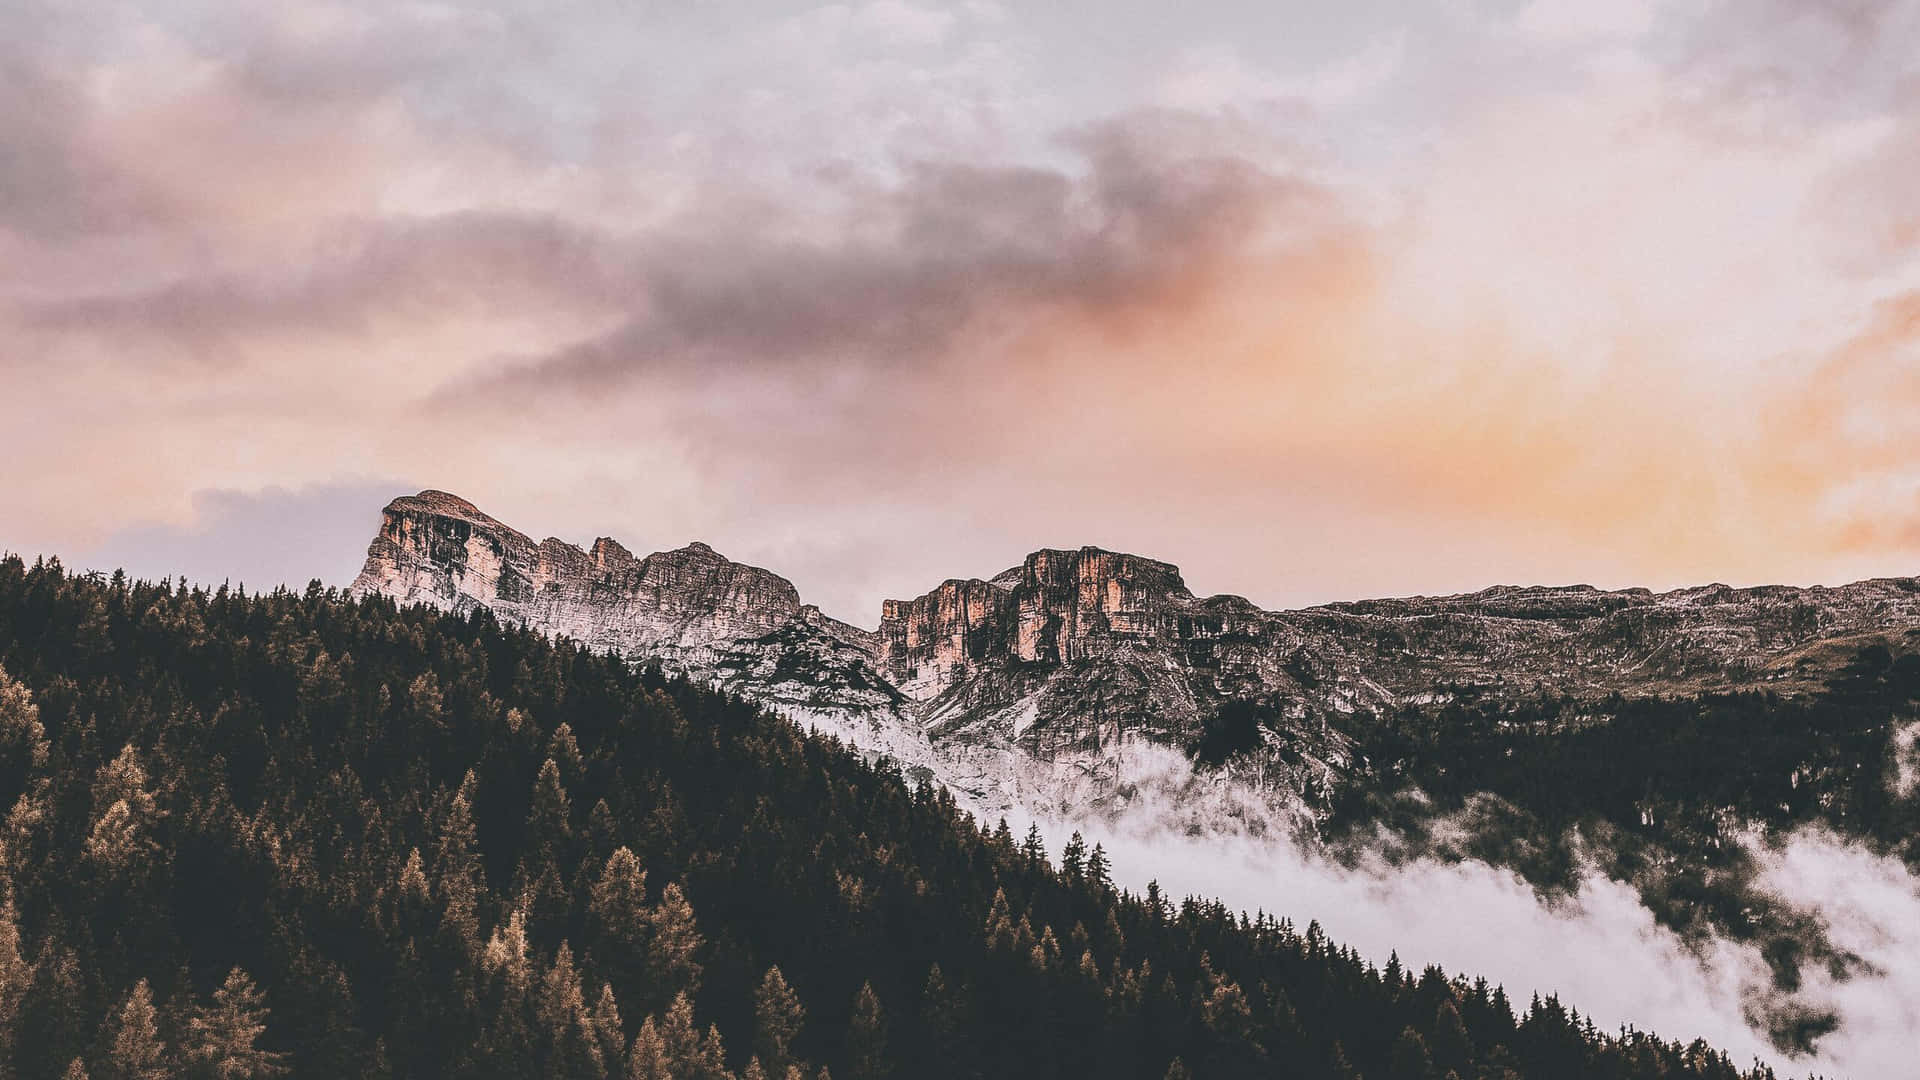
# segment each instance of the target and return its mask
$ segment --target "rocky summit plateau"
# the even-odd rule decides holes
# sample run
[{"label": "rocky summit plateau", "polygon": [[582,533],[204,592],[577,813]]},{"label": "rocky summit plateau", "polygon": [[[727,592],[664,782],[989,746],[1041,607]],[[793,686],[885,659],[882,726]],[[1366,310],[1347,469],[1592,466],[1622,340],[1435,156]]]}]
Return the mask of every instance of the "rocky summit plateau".
[{"label": "rocky summit plateau", "polygon": [[1790,695],[1815,686],[1864,646],[1920,636],[1920,580],[1891,577],[1835,587],[1695,587],[1668,592],[1504,585],[1465,595],[1360,601],[1288,611],[1266,611],[1235,595],[1195,596],[1172,564],[1092,547],[1041,550],[990,578],[951,578],[916,598],[886,601],[874,631],[826,617],[778,573],[731,561],[701,542],[639,558],[608,537],[586,549],[552,538],[537,542],[452,494],[429,491],[391,501],[352,592],[463,612],[484,606],[497,616],[723,686],[993,803],[1025,797],[1100,799],[1129,783],[1129,758],[1190,746],[1227,707],[1258,714],[1267,775],[1295,788],[1351,764],[1345,722],[1356,715],[1465,698],[1486,702],[1551,696],[1593,700],[1760,687]]}]

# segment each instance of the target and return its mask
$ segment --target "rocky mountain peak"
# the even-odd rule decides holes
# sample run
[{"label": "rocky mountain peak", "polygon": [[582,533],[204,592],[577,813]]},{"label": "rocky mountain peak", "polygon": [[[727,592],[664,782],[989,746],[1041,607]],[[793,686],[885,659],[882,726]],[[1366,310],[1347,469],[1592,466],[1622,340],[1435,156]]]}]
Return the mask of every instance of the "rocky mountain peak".
[{"label": "rocky mountain peak", "polygon": [[1178,637],[1181,614],[1195,602],[1177,567],[1164,562],[1089,546],[1078,549],[1043,549],[1030,554],[1021,565],[985,581],[951,579],[925,595],[908,601],[890,600],[882,607],[880,667],[911,697],[934,697],[975,670],[1015,663],[1065,664],[1100,652],[1123,640]]},{"label": "rocky mountain peak", "polygon": [[587,550],[554,538],[537,544],[448,492],[426,491],[390,502],[353,591],[462,610],[487,606],[499,616],[709,679],[906,761],[992,761],[1011,751],[1092,769],[1127,739],[1187,746],[1232,701],[1254,705],[1275,755],[1303,773],[1339,768],[1347,752],[1342,717],[1463,697],[1494,702],[1543,694],[1587,699],[1674,694],[1749,686],[1787,692],[1816,685],[1865,644],[1920,641],[1920,581],[1893,578],[1828,588],[1706,586],[1663,593],[1574,586],[1501,586],[1455,596],[1360,601],[1269,612],[1236,595],[1194,596],[1173,564],[1101,548],[1041,549],[992,578],[949,578],[921,596],[885,601],[877,632],[848,625],[803,604],[792,582],[768,570],[732,561],[701,542],[639,558],[608,537]]},{"label": "rocky mountain peak", "polygon": [[799,615],[799,597],[791,582],[767,570],[730,561],[702,542],[639,559],[612,538],[600,537],[588,552],[555,537],[538,543],[485,514],[464,498],[431,489],[389,503],[353,592],[388,596],[402,603],[426,602],[456,610],[487,607],[503,618],[574,637],[587,645],[636,653],[697,649],[775,630]]}]

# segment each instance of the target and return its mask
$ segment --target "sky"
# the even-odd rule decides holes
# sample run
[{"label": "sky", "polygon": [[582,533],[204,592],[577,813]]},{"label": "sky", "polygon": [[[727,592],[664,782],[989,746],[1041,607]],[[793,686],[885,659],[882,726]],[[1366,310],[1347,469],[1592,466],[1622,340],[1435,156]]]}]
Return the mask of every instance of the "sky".
[{"label": "sky", "polygon": [[350,581],[389,497],[430,487],[455,492],[535,537],[615,537],[637,552],[701,541],[788,576],[828,613],[871,626],[883,597],[915,596],[949,577],[990,576],[1036,548],[1097,545],[1175,561],[1198,593],[1237,592],[1269,607],[1521,583],[1831,582],[1920,571],[1920,48],[1920,2],[1905,0],[1266,2],[959,4],[508,0],[492,3],[13,0],[0,20],[0,547],[92,566],[258,584]]}]

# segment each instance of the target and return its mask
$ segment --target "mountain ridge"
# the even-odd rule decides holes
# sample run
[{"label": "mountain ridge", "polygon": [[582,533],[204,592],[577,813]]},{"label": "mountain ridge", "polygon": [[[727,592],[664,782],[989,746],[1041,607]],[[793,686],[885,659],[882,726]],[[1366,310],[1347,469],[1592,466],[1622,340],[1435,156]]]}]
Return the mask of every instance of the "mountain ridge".
[{"label": "mountain ridge", "polygon": [[[906,764],[951,774],[952,751],[1098,766],[1134,740],[1185,748],[1206,737],[1232,709],[1252,710],[1258,720],[1252,741],[1280,783],[1298,790],[1352,764],[1347,718],[1452,700],[1654,697],[1747,688],[1790,694],[1815,688],[1862,645],[1920,635],[1920,580],[1882,577],[1840,586],[1696,586],[1661,592],[1576,586],[1494,586],[1471,593],[1348,601],[1271,612],[1231,593],[1196,597],[1174,563],[1096,547],[1040,549],[992,578],[950,578],[917,597],[885,601],[875,631],[825,616],[779,573],[729,560],[701,542],[639,558],[604,536],[588,550],[550,538],[537,543],[455,495],[431,490],[389,502],[352,592],[464,611],[485,606],[501,617],[638,659],[648,658],[793,713]],[[1006,784],[975,777],[973,791]]]}]

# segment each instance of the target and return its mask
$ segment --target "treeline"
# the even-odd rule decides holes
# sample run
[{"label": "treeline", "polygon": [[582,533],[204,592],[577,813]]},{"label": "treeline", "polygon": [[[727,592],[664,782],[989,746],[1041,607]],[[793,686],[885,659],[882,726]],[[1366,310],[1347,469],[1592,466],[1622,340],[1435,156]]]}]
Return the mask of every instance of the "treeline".
[{"label": "treeline", "polygon": [[459,617],[313,588],[264,595],[82,576],[8,557],[0,572],[0,1076],[154,1080],[173,1077],[544,1077],[700,1080],[1064,1077],[1193,1078],[1757,1078],[1706,1046],[1601,1030],[1551,997],[1518,1010],[1484,980],[1374,966],[1310,926],[1114,888],[1104,852],[1075,841],[1054,866],[1040,838],[973,821],[946,795],[732,698],[477,615]]}]

